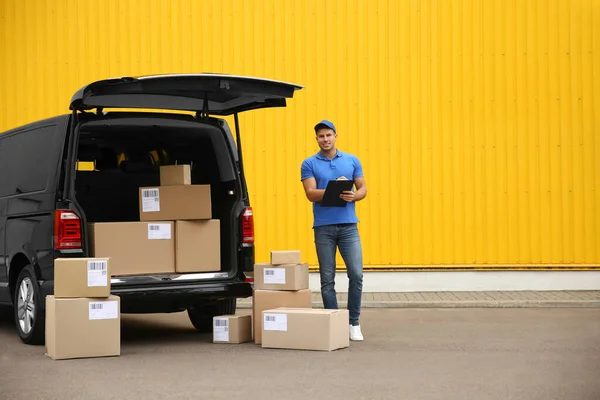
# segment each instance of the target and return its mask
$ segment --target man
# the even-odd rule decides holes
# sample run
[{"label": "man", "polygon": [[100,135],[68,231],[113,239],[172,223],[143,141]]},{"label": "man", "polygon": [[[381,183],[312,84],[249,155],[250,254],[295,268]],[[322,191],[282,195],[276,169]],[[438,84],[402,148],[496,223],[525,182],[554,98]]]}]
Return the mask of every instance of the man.
[{"label": "man", "polygon": [[[337,133],[334,124],[326,119],[315,125],[316,140],[320,148],[318,153],[304,160],[301,167],[301,178],[308,201],[313,202],[314,230],[316,248],[320,270],[322,298],[326,309],[338,309],[335,287],[336,253],[338,247],[346,266],[349,280],[348,303],[350,330],[350,340],[363,341],[359,319],[361,307],[363,275],[362,268],[362,249],[357,226],[358,220],[355,209],[355,202],[364,199],[368,194],[361,164],[356,156],[339,151],[336,147]],[[322,199],[329,180],[354,179],[356,191],[345,191],[339,196],[348,203],[345,207],[322,207],[319,203]]]}]

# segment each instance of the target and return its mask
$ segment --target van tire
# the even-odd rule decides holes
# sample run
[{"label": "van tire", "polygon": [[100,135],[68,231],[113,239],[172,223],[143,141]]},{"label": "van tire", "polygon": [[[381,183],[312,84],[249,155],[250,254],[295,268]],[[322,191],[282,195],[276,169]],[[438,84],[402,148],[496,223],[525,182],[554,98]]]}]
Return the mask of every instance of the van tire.
[{"label": "van tire", "polygon": [[196,307],[188,309],[188,315],[190,320],[193,325],[199,332],[206,333],[212,332],[213,322],[213,317],[221,315],[234,315],[236,311],[236,299],[229,299],[219,300],[209,305]]},{"label": "van tire", "polygon": [[19,274],[14,291],[13,304],[14,318],[17,331],[22,341],[27,344],[34,345],[39,345],[44,343],[45,335],[45,312],[39,284],[36,277],[35,271],[31,265],[27,265]]}]

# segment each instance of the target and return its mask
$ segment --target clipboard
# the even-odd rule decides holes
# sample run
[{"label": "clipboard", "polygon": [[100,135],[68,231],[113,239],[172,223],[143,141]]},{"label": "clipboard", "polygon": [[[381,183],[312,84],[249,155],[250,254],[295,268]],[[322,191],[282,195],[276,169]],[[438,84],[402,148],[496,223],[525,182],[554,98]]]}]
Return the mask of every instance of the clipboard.
[{"label": "clipboard", "polygon": [[343,191],[351,191],[354,185],[354,180],[331,180],[329,181],[322,199],[320,203],[321,207],[346,207],[348,203],[344,200],[339,198]]}]

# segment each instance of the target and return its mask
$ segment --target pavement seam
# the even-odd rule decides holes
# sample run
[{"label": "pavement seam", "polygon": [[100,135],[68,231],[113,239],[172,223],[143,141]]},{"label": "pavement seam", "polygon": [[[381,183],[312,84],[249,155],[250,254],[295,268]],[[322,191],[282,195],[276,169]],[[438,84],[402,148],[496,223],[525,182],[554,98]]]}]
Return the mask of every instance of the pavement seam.
[{"label": "pavement seam", "polygon": [[[362,308],[600,308],[600,300],[569,300],[560,299],[556,300],[470,300],[446,301],[362,301]],[[247,301],[239,301],[238,308],[243,309],[251,308],[251,302]],[[313,301],[312,308],[323,308],[323,303],[320,301]],[[347,301],[339,301],[338,304],[341,309],[347,307]]]}]

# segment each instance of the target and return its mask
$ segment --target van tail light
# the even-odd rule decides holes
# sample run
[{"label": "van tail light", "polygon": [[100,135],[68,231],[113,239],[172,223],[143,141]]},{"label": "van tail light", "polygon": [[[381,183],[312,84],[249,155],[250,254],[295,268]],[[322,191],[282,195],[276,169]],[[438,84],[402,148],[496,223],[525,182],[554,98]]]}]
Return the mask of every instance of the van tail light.
[{"label": "van tail light", "polygon": [[69,249],[82,249],[81,221],[77,214],[71,211],[65,210],[58,210],[55,212],[54,229],[54,248],[58,250]]},{"label": "van tail light", "polygon": [[245,246],[249,246],[253,245],[255,240],[254,235],[254,223],[253,212],[252,207],[247,207],[244,211],[242,215],[242,244]]}]

